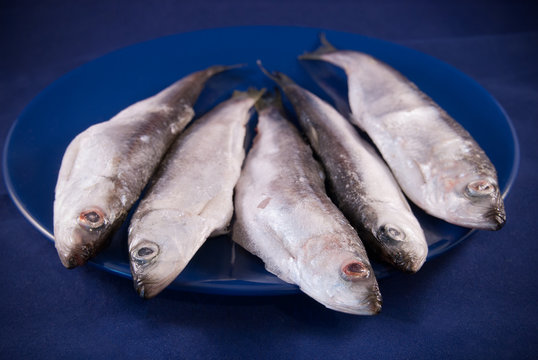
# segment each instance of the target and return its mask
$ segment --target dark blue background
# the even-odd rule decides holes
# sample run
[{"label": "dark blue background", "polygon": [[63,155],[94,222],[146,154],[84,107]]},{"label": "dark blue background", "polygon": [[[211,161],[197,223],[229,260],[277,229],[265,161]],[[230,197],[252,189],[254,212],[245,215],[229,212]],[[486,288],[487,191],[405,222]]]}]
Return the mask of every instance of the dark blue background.
[{"label": "dark blue background", "polygon": [[508,224],[499,232],[478,232],[453,250],[425,264],[422,271],[412,276],[398,275],[379,281],[384,300],[383,312],[375,317],[358,317],[330,311],[303,295],[264,297],[233,297],[166,291],[150,302],[138,298],[130,281],[89,266],[67,272],[61,265],[51,243],[28,223],[13,205],[3,184],[0,189],[0,275],[0,358],[250,358],[255,355],[266,358],[357,358],[405,359],[460,358],[535,358],[538,353],[537,269],[537,181],[538,55],[538,7],[534,1],[323,1],[317,0],[259,1],[80,1],[4,1],[0,1],[0,137],[3,143],[11,124],[28,103],[50,83],[76,67],[116,49],[169,34],[225,26],[252,25],[300,25],[341,30],[384,39],[425,52],[452,65],[474,78],[500,102],[514,123],[521,144],[521,162],[519,174],[506,201]]}]

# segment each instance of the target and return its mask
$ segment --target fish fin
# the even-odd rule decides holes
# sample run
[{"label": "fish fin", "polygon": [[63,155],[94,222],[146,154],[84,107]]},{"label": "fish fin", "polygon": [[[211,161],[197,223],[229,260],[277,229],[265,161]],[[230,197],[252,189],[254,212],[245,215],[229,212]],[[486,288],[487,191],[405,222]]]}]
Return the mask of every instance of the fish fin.
[{"label": "fish fin", "polygon": [[276,71],[270,72],[266,69],[263,66],[261,60],[258,59],[256,63],[262,72],[268,77],[274,81],[281,86],[295,84],[295,82],[290,78],[284,74]]},{"label": "fish fin", "polygon": [[208,76],[212,76],[218,73],[238,68],[244,67],[248,64],[235,64],[233,65],[215,65],[210,67],[205,70],[210,75]]},{"label": "fish fin", "polygon": [[260,89],[258,89],[251,87],[244,91],[235,90],[232,95],[232,98],[237,99],[251,98],[256,100],[257,101],[264,94],[266,90],[264,88]]},{"label": "fish fin", "polygon": [[320,33],[319,37],[320,39],[321,44],[315,51],[301,55],[298,58],[301,60],[322,60],[322,55],[338,51],[338,49],[333,46],[327,39],[325,33]]},{"label": "fish fin", "polygon": [[[189,106],[193,106],[197,101],[200,94],[204,88],[207,81],[213,76],[225,71],[245,66],[245,64],[238,64],[234,65],[215,65],[189,74],[182,78],[153,96],[151,97],[160,103],[176,103],[181,100]],[[186,85],[189,90],[183,90]],[[181,99],[178,98],[179,95]]]},{"label": "fish fin", "polygon": [[259,112],[268,108],[273,108],[280,112],[283,115],[285,112],[284,107],[282,101],[282,95],[279,89],[276,86],[274,89],[274,93],[267,92],[256,102],[255,107],[258,112]]}]

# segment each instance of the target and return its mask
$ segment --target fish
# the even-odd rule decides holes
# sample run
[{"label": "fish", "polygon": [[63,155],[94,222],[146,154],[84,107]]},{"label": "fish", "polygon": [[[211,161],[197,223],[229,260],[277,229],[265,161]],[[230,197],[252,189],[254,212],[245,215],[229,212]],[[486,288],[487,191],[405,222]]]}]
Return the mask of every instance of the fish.
[{"label": "fish", "polygon": [[174,143],[156,172],[147,191],[132,216],[128,231],[128,241],[130,264],[135,289],[141,297],[151,298],[157,295],[178,276],[208,237],[227,232],[233,213],[233,191],[239,177],[245,154],[246,125],[250,118],[254,104],[264,91],[251,89],[245,92],[237,92],[228,100],[220,104],[202,117],[196,120]]},{"label": "fish", "polygon": [[349,106],[351,110],[350,121],[361,129],[368,135],[384,158],[407,197],[430,215],[459,226],[487,230],[499,230],[506,223],[506,214],[495,168],[485,152],[467,130],[412,82],[391,66],[368,54],[351,50],[338,50],[322,36],[322,44],[316,51],[299,56],[303,60],[318,60],[327,62],[343,69],[347,76]]},{"label": "fish", "polygon": [[371,254],[380,260],[388,263],[401,271],[413,273],[419,270],[427,259],[428,247],[423,230],[390,170],[372,146],[362,139],[354,127],[332,106],[314,94],[298,85],[284,74],[277,72],[270,74],[264,70],[282,89],[293,106],[298,117],[298,121],[318,157],[325,168],[329,190],[337,205],[357,231],[362,241]]},{"label": "fish", "polygon": [[313,157],[311,149],[303,140],[296,128],[286,118],[277,99],[265,97],[256,104],[258,112],[257,134],[253,142],[237,185],[234,198],[235,210],[232,237],[235,242],[264,261],[266,269],[284,281],[298,285],[303,292],[328,308],[342,312],[361,315],[375,315],[381,310],[382,300],[376,278],[364,248],[356,232],[325,192],[323,169]]},{"label": "fish", "polygon": [[194,116],[193,106],[207,81],[216,74],[234,67],[218,65],[187,75],[155,95],[130,105],[108,120],[91,126],[75,137],[68,146],[63,156],[55,189],[55,196],[53,208],[53,227],[55,246],[62,264],[67,268],[71,269],[84,264],[108,245],[112,234],[123,222],[132,206],[140,195],[163,156],[173,141]]}]

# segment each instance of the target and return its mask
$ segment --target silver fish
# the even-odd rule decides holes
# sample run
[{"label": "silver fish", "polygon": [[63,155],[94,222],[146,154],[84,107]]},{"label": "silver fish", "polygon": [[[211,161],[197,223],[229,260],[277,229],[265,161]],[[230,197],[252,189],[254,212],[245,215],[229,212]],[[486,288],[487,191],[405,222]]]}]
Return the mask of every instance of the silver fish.
[{"label": "silver fish", "polygon": [[194,116],[193,106],[208,79],[217,73],[230,68],[225,66],[215,66],[191,74],[176,82],[156,95],[136,103],[126,108],[109,120],[92,126],[77,136],[69,145],[63,157],[55,190],[54,213],[54,231],[55,245],[61,261],[66,268],[73,268],[85,263],[108,244],[111,233],[121,225],[132,205],[137,199],[166,151],[177,136]]},{"label": "silver fish", "polygon": [[238,93],[196,121],[174,143],[153,178],[152,184],[137,208],[131,220],[128,238],[131,270],[136,290],[141,297],[150,298],[156,295],[175,279],[209,236],[219,234],[226,231],[233,214],[233,189],[239,177],[245,154],[244,143],[246,132],[245,126],[250,117],[250,110],[262,92],[253,90],[243,93]]},{"label": "silver fish", "polygon": [[373,315],[381,311],[381,297],[376,279],[364,249],[355,231],[325,193],[323,171],[312,155],[312,151],[304,142],[298,132],[283,116],[275,105],[268,103],[259,107],[259,119],[256,138],[245,162],[244,168],[236,188],[235,203],[236,216],[233,228],[233,240],[263,260],[267,269],[286,282],[297,284],[301,290],[328,308],[352,314]]},{"label": "silver fish", "polygon": [[348,79],[349,103],[352,113],[351,121],[365,131],[373,141],[390,167],[403,190],[412,201],[431,215],[460,226],[498,231],[504,225],[506,217],[495,168],[485,153],[467,131],[446,112],[414,84],[395,69],[367,54],[355,51],[337,50],[322,37],[322,46],[315,52],[299,57],[303,59],[323,60],[344,69]]},{"label": "silver fish", "polygon": [[360,237],[369,251],[402,271],[417,272],[426,260],[428,248],[423,231],[392,174],[384,162],[371,146],[362,139],[350,123],[329,104],[305,89],[299,86],[283,74],[274,72],[271,76],[282,88],[298,114],[298,119],[314,150],[320,158],[327,172],[329,188],[334,196],[336,204],[357,230]]}]

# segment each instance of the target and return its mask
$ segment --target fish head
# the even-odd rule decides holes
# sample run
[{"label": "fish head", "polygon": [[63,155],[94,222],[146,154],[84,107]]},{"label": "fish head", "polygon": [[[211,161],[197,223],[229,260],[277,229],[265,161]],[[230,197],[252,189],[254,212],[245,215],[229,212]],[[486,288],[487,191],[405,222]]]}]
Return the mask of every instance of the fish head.
[{"label": "fish head", "polygon": [[[309,260],[299,262],[310,268],[299,271],[301,278],[300,284],[301,290],[327,307],[334,310],[357,315],[374,315],[381,311],[382,299],[374,272],[364,252],[345,249],[336,242],[326,246]],[[309,250],[303,255],[308,256]],[[355,247],[354,243],[351,247]]]},{"label": "fish head", "polygon": [[188,250],[192,236],[199,237],[202,232],[195,228],[191,233],[189,227],[185,225],[181,215],[175,211],[161,210],[155,210],[145,213],[134,213],[129,230],[129,248],[130,266],[135,288],[140,296],[146,298],[151,298],[158,294],[172,282],[186,266],[192,255]]},{"label": "fish head", "polygon": [[331,290],[332,296],[331,308],[348,313],[362,315],[375,315],[381,311],[382,299],[374,272],[369,263],[365,261],[354,258],[350,258],[340,262],[340,267],[338,271],[338,276]]},{"label": "fish head", "polygon": [[62,264],[69,269],[85,263],[108,244],[109,237],[112,232],[126,215],[124,210],[125,196],[120,188],[120,183],[113,174],[119,160],[103,160],[108,158],[107,153],[111,152],[111,145],[95,141],[96,135],[102,128],[102,124],[96,124],[77,136],[69,145],[63,157],[55,190],[54,211],[54,235],[55,245]]},{"label": "fish head", "polygon": [[410,213],[401,211],[399,212],[392,212],[388,211],[384,213],[377,229],[373,231],[376,243],[380,245],[380,257],[402,271],[406,272],[415,273],[421,268],[425,261],[428,253],[428,247],[423,230],[414,216]]},{"label": "fish head", "polygon": [[446,202],[447,220],[466,227],[488,230],[499,230],[505,224],[506,218],[502,196],[499,187],[495,178],[491,176],[476,174],[477,175],[455,176],[444,182],[448,182],[452,190],[446,193]]},{"label": "fish head", "polygon": [[69,183],[58,183],[54,205],[54,235],[55,245],[62,264],[68,268],[73,268],[84,264],[108,244],[112,231],[116,228],[119,221],[124,215],[118,212],[120,200],[117,196],[111,196],[114,192],[114,183],[108,180],[98,179],[94,176],[89,175],[76,182],[72,177]]}]

